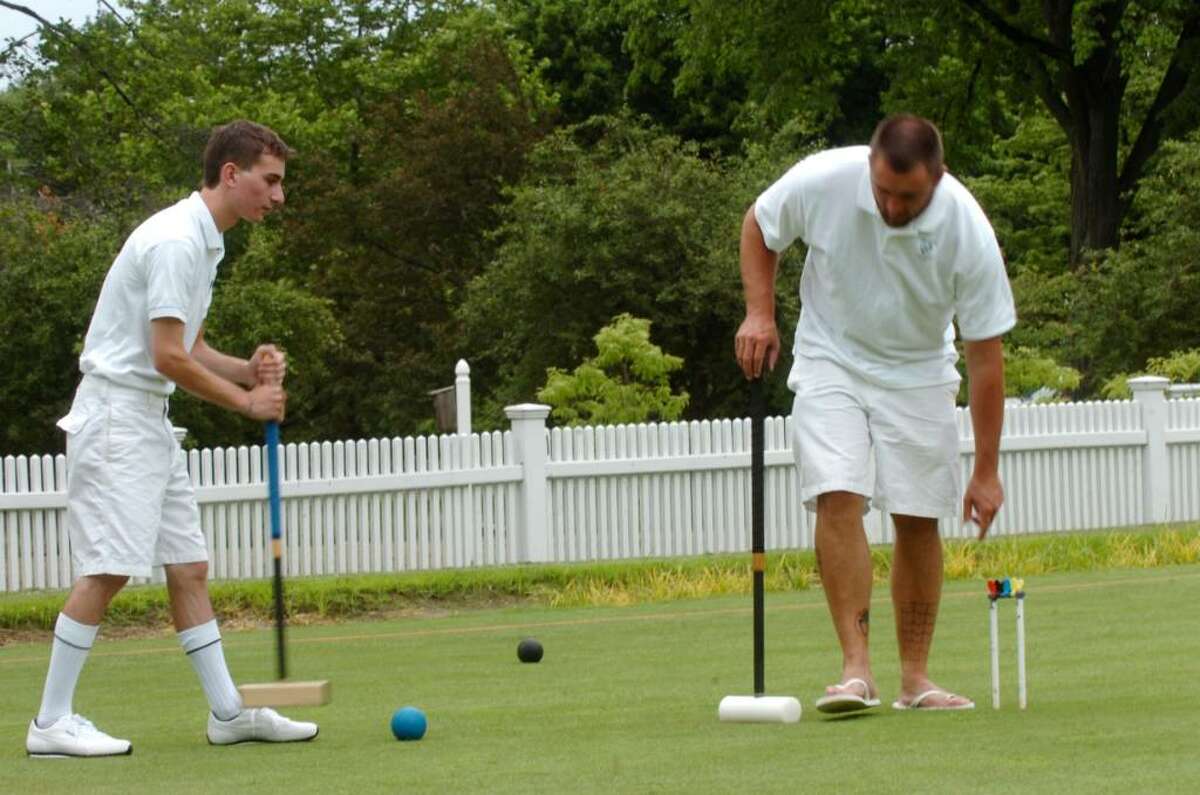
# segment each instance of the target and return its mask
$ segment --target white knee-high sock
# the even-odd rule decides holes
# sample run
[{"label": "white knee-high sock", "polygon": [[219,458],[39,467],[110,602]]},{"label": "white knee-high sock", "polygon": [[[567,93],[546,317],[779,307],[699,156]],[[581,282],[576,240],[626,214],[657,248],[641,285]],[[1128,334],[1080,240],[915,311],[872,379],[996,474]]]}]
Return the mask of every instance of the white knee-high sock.
[{"label": "white knee-high sock", "polygon": [[37,722],[40,727],[46,728],[61,717],[72,712],[73,695],[82,669],[98,631],[98,626],[81,624],[60,612],[56,622],[50,660]]},{"label": "white knee-high sock", "polygon": [[241,699],[227,668],[216,619],[177,633],[181,644],[198,676],[213,714],[220,720],[229,720],[238,715],[242,708]]}]

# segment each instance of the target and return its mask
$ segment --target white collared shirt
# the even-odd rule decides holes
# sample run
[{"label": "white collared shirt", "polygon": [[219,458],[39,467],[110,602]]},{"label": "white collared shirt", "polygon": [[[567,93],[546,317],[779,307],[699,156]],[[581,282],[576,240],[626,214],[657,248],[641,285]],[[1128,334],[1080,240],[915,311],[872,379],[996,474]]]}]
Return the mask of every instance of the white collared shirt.
[{"label": "white collared shirt", "polygon": [[184,345],[191,351],[208,311],[219,264],[224,255],[223,237],[198,192],[148,218],[129,236],[106,276],[86,337],[79,367],[83,373],[100,376],[121,385],[169,396],[176,386],[154,368],[150,344],[150,321],[159,318],[176,318],[184,322]]},{"label": "white collared shirt", "polygon": [[834,360],[873,382],[895,389],[957,383],[954,317],[964,340],[982,340],[1002,335],[1016,324],[1016,312],[1004,264],[992,227],[975,199],[950,173],[942,177],[926,210],[905,226],[893,229],[882,220],[871,189],[868,146],[832,149],[803,159],[756,200],[755,216],[768,248],[779,253],[798,238],[809,245],[800,287],[802,310],[795,337],[794,354]]}]

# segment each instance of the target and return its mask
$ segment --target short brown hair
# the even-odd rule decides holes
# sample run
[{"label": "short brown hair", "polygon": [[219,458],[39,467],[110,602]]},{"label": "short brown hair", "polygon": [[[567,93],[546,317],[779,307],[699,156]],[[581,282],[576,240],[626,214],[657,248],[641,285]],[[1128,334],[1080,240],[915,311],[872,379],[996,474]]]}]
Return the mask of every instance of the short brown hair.
[{"label": "short brown hair", "polygon": [[206,188],[216,187],[220,180],[220,171],[223,164],[231,161],[244,170],[251,169],[264,153],[286,160],[294,152],[274,131],[263,125],[246,120],[237,120],[214,129],[205,148],[203,166],[203,183]]},{"label": "short brown hair", "polygon": [[907,173],[919,164],[924,164],[931,175],[935,177],[940,176],[944,168],[944,156],[941,135],[937,127],[927,119],[909,114],[897,114],[886,118],[876,127],[870,143],[872,157],[881,154],[886,158],[888,166],[897,173]]}]

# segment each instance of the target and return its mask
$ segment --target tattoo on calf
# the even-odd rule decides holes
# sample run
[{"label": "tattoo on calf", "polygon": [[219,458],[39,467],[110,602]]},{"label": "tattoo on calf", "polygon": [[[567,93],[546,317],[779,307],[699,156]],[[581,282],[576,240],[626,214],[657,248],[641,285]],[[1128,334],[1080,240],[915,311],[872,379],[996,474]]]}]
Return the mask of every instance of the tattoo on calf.
[{"label": "tattoo on calf", "polygon": [[921,656],[927,655],[932,641],[938,608],[937,603],[917,602],[906,602],[899,605],[900,618],[899,627],[899,641],[903,651]]},{"label": "tattoo on calf", "polygon": [[863,609],[859,614],[857,618],[857,625],[860,632],[864,637],[867,637],[869,633],[869,621],[870,623],[869,609]]}]

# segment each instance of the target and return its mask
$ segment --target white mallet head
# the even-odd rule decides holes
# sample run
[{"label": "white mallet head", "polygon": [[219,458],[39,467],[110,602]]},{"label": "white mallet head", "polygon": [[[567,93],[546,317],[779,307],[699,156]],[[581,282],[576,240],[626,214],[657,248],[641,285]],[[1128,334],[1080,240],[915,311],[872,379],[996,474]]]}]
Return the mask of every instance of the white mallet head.
[{"label": "white mallet head", "polygon": [[801,716],[801,704],[795,697],[768,696],[726,696],[719,702],[718,715],[721,722],[768,723],[794,723],[799,721]]}]

